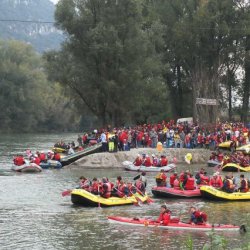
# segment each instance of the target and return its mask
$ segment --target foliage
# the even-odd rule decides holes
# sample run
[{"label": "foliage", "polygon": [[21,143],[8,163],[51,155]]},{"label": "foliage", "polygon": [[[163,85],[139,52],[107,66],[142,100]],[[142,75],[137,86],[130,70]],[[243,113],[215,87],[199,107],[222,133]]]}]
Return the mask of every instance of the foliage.
[{"label": "foliage", "polygon": [[[79,98],[93,113],[101,119],[103,125],[110,121],[116,125],[122,124],[126,121],[145,122],[155,115],[155,107],[158,111],[158,116],[165,113],[167,108],[167,100],[166,95],[167,91],[161,79],[161,64],[160,59],[156,54],[155,49],[152,45],[154,33],[153,29],[143,30],[142,4],[138,1],[132,0],[117,1],[115,0],[104,1],[100,0],[78,1],[61,0],[58,5],[55,16],[57,22],[57,26],[63,30],[68,35],[68,39],[63,48],[60,52],[51,52],[46,54],[49,75],[77,94]],[[58,65],[62,60],[65,61],[64,67],[59,70]]]},{"label": "foliage", "polygon": [[[48,122],[52,129],[69,127],[79,121],[81,126],[103,125],[112,124],[117,126],[158,121],[162,119],[193,116],[202,123],[216,122],[220,111],[227,109],[229,118],[233,117],[234,112],[241,115],[241,119],[246,122],[249,117],[250,77],[250,4],[244,0],[156,0],[60,0],[56,8],[55,16],[57,28],[64,32],[66,39],[59,51],[49,51],[44,54],[46,73],[51,81],[58,82],[57,86],[47,82],[40,59],[32,56],[34,62],[27,63],[21,68],[8,62],[0,69],[3,78],[1,87],[6,98],[1,98],[0,103],[6,106],[8,101],[16,109],[7,108],[1,127],[9,128],[9,124],[23,115],[21,110],[25,110],[30,127],[42,129],[48,128]],[[31,18],[23,4],[20,13],[15,4],[24,3],[36,13],[37,17],[43,19],[40,15],[40,9],[46,10],[50,18],[53,18],[46,1],[38,0],[19,1],[5,0],[0,5],[7,10],[0,14],[5,18],[5,14],[13,9],[5,6],[13,6],[16,17]],[[196,98],[207,98],[216,99],[220,105],[207,108],[205,105],[196,105]],[[0,27],[3,30],[10,27],[14,33],[18,29],[32,34],[32,29],[26,29],[24,24]],[[52,88],[53,95],[40,98],[43,89]],[[56,120],[62,118],[56,115],[61,112],[68,113],[59,126]],[[40,110],[34,109],[31,102],[39,103]],[[57,112],[52,108],[54,104],[53,99],[58,101]],[[37,96],[35,100],[30,97],[26,97],[24,93]],[[33,54],[27,49],[22,49],[24,54]],[[5,57],[3,48],[0,56]],[[17,53],[17,48],[9,48]],[[72,117],[68,110],[73,110]],[[39,69],[32,68],[35,64]],[[9,81],[17,84],[10,85]],[[69,123],[69,116],[73,122]],[[10,58],[9,51],[6,55]],[[12,129],[17,129],[13,124]],[[32,71],[27,70],[30,66]]]},{"label": "foliage", "polygon": [[[42,61],[39,55],[37,55],[31,46],[15,41],[0,41],[0,103],[1,107],[4,107],[0,115],[0,130],[7,131],[29,131],[60,130],[73,127],[75,123],[75,118],[70,111],[71,105],[69,98],[62,98],[62,92],[61,87],[57,84],[53,84],[47,81],[46,76],[43,71]],[[65,116],[61,116],[63,112]]]}]

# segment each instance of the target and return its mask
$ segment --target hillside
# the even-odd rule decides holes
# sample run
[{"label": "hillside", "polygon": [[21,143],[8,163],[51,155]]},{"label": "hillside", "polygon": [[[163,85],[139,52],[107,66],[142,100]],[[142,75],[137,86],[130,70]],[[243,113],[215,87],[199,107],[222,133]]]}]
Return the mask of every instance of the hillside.
[{"label": "hillside", "polygon": [[33,45],[38,52],[42,52],[47,50],[59,48],[60,44],[63,40],[63,36],[61,32],[53,27],[55,6],[50,0],[0,0],[0,39],[14,39],[24,41]]}]

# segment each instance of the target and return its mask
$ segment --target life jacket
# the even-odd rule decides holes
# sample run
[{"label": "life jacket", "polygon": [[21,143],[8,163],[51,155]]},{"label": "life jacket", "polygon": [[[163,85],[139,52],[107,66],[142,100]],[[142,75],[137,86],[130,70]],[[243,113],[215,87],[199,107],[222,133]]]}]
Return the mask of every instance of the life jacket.
[{"label": "life jacket", "polygon": [[99,183],[95,182],[93,184],[92,182],[91,191],[93,193],[98,193],[99,189]]},{"label": "life jacket", "polygon": [[222,161],[224,156],[222,155],[224,154],[219,154],[217,158],[220,163]]},{"label": "life jacket", "polygon": [[186,184],[184,188],[187,190],[194,190],[195,188],[195,179],[192,177],[188,177]]},{"label": "life jacket", "polygon": [[173,187],[174,185],[174,189],[180,189],[180,183],[178,179],[177,178],[174,180]]},{"label": "life jacket", "polygon": [[174,185],[174,181],[176,180],[177,176],[173,174],[173,175],[170,176],[170,184],[172,188]]},{"label": "life jacket", "polygon": [[201,224],[207,221],[208,216],[207,215],[205,212],[202,212],[198,210],[196,210],[193,214],[196,219],[197,223],[197,224]]},{"label": "life jacket", "polygon": [[150,157],[146,157],[145,162],[144,160],[144,165],[147,167],[152,166],[151,160]]},{"label": "life jacket", "polygon": [[179,179],[180,182],[183,182],[184,180],[184,178],[185,174],[183,173],[181,173]]},{"label": "life jacket", "polygon": [[41,162],[46,160],[46,156],[45,153],[41,153],[39,157]]},{"label": "life jacket", "polygon": [[164,173],[160,172],[158,175],[157,173],[156,180],[158,179],[159,180],[166,181],[167,177]]},{"label": "life jacket", "polygon": [[222,181],[220,176],[215,177],[217,178],[211,178],[209,184],[209,185],[214,187],[217,188],[221,188],[223,185]]},{"label": "life jacket", "polygon": [[40,165],[40,161],[41,162],[39,157],[35,157],[32,162],[38,165]]},{"label": "life jacket", "polygon": [[24,158],[20,156],[18,156],[13,159],[15,160],[13,160],[15,165],[20,166],[24,164],[25,164]]},{"label": "life jacket", "polygon": [[90,184],[89,180],[87,179],[85,180],[80,182],[80,187],[83,189],[88,189]]},{"label": "life jacket", "polygon": [[226,183],[227,188],[232,189],[234,188],[233,180],[229,179],[228,180],[227,178]]},{"label": "life jacket", "polygon": [[135,183],[135,187],[140,191],[143,193],[145,192],[145,187],[142,181],[141,180],[137,180]]},{"label": "life jacket", "polygon": [[167,158],[166,157],[163,157],[162,159],[161,157],[160,166],[167,166],[168,162]]},{"label": "life jacket", "polygon": [[201,174],[200,175],[201,183],[199,184],[208,185],[209,183],[209,177],[205,175]]},{"label": "life jacket", "polygon": [[164,225],[168,225],[170,221],[170,213],[169,212],[165,212],[160,214],[158,219],[157,220],[158,223],[162,223]]},{"label": "life jacket", "polygon": [[243,179],[241,182],[241,184],[240,191],[243,192],[248,192],[249,188],[247,179]]},{"label": "life jacket", "polygon": [[119,197],[124,197],[125,195],[125,188],[128,187],[124,184],[120,184],[117,189],[119,191],[117,193]]},{"label": "life jacket", "polygon": [[61,156],[60,155],[59,153],[55,153],[54,158],[54,160],[59,161],[60,161]]},{"label": "life jacket", "polygon": [[134,165],[137,166],[141,166],[142,164],[142,159],[139,157],[137,157],[134,162]]},{"label": "life jacket", "polygon": [[111,188],[111,183],[109,182],[105,183],[103,183],[102,188],[102,197],[107,198],[109,198],[111,196],[112,186]]}]

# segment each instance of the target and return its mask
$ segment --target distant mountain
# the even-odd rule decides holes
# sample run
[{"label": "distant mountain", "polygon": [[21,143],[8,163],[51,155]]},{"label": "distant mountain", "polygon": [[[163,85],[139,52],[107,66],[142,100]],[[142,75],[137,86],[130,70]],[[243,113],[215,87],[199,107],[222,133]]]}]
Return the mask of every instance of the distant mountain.
[{"label": "distant mountain", "polygon": [[12,39],[21,40],[26,42],[32,44],[37,51],[41,52],[52,49],[57,49],[60,47],[60,43],[63,41],[63,37],[62,33],[53,26],[54,18],[55,5],[49,0],[0,0],[0,39]]}]

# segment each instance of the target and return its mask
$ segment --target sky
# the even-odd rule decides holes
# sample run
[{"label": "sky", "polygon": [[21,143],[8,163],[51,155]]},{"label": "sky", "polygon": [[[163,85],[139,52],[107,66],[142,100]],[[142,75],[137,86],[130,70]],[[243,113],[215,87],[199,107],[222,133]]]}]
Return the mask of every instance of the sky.
[{"label": "sky", "polygon": [[55,4],[60,0],[49,0]]}]

